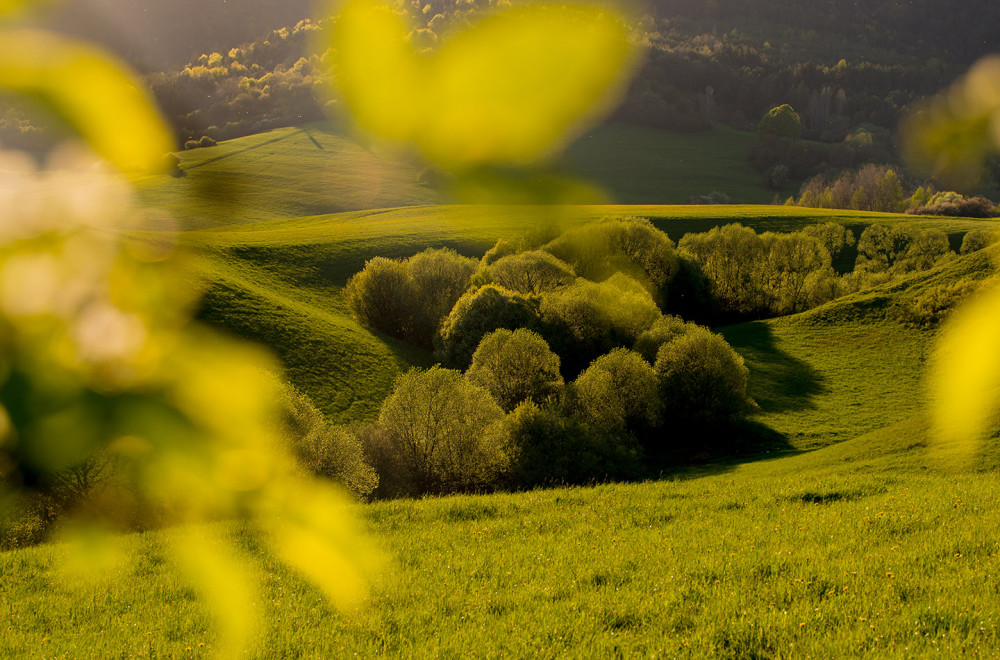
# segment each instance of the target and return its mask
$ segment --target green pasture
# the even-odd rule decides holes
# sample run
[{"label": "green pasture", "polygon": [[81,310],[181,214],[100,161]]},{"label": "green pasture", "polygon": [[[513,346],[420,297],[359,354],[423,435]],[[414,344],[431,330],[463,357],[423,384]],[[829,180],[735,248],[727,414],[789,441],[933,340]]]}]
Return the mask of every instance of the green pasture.
[{"label": "green pasture", "polygon": [[[603,657],[614,656],[760,658],[819,657],[993,657],[999,653],[1000,487],[994,474],[940,469],[924,438],[920,413],[892,426],[824,449],[742,464],[704,466],[645,483],[379,503],[356,507],[377,546],[392,555],[390,566],[376,581],[367,607],[343,614],[333,610],[318,591],[260,552],[251,534],[224,524],[207,531],[233,535],[253,561],[264,587],[254,609],[264,621],[251,644],[254,657],[333,657],[387,655],[393,657]],[[66,547],[51,545],[0,554],[0,614],[6,622],[0,653],[3,657],[206,657],[218,645],[214,624],[198,601],[198,589],[176,576],[167,550],[171,533],[206,533],[200,528],[128,536],[122,541],[131,561],[96,584],[75,583],[60,572]]]}]

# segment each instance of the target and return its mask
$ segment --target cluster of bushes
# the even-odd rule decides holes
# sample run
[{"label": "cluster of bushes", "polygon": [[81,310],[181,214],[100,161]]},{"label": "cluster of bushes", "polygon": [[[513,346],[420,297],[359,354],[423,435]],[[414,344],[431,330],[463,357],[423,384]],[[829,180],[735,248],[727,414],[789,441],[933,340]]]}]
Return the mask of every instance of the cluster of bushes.
[{"label": "cluster of bushes", "polygon": [[[841,295],[955,258],[942,231],[870,224],[859,237],[839,223],[816,224],[794,233],[763,233],[735,224],[684,236],[677,247],[645,218],[607,218],[568,230],[550,240],[499,241],[478,263],[448,250],[428,250],[407,259],[372,258],[347,284],[347,298],[356,317],[369,326],[433,349],[439,365],[427,371],[413,370],[401,376],[375,423],[342,428],[335,437],[353,437],[378,475],[377,497],[534,486],[547,483],[635,477],[702,453],[737,448],[749,435],[742,416],[754,406],[747,393],[747,371],[740,356],[718,335],[677,315],[680,301],[717,320],[794,313]],[[969,232],[963,252],[980,249],[993,239],[989,233]],[[914,314],[940,313],[947,300],[923,300]],[[833,261],[853,261],[855,269],[840,273],[833,267]]]},{"label": "cluster of bushes", "polygon": [[[701,307],[708,318],[719,320],[768,317],[803,311],[846,294],[886,282],[906,274],[931,268],[957,256],[950,248],[948,237],[942,230],[917,228],[902,224],[891,225],[873,224],[866,227],[856,241],[853,232],[840,224],[831,222],[804,227],[800,232],[756,234],[753,229],[734,224],[714,228],[708,232],[684,235],[678,246],[681,259],[692,257],[707,285],[711,308]],[[962,254],[980,249],[993,240],[992,234],[978,230],[967,233]],[[849,265],[840,273],[833,266],[834,262]]]},{"label": "cluster of bushes", "polygon": [[186,150],[201,148],[213,147],[217,145],[217,141],[209,136],[203,135],[200,139],[196,140],[193,139],[185,141],[184,148]]},{"label": "cluster of bushes", "polygon": [[832,178],[817,175],[805,183],[799,198],[789,197],[785,204],[806,207],[848,209],[868,211],[971,217],[995,217],[1000,215],[997,205],[985,197],[975,197],[967,198],[953,191],[935,192],[932,186],[920,186],[907,192],[902,177],[890,166],[869,163],[858,169],[844,171]]},{"label": "cluster of bushes", "polygon": [[746,392],[748,372],[741,357],[716,333],[674,317],[661,317],[643,334],[635,349],[618,347],[597,358],[572,381],[563,381],[559,358],[540,335],[525,328],[493,331],[482,338],[466,371],[437,366],[425,371],[414,369],[402,375],[382,407],[377,423],[346,428],[343,432],[357,438],[379,475],[378,497],[388,497],[502,488],[525,488],[556,483],[581,483],[612,478],[635,478],[648,474],[673,461],[732,447],[742,433],[737,422],[754,405]]},{"label": "cluster of bushes", "polygon": [[914,205],[907,208],[905,212],[910,214],[984,218],[990,218],[1000,216],[1000,205],[995,204],[990,200],[983,196],[965,197],[952,191],[938,192],[931,196],[924,205]]}]

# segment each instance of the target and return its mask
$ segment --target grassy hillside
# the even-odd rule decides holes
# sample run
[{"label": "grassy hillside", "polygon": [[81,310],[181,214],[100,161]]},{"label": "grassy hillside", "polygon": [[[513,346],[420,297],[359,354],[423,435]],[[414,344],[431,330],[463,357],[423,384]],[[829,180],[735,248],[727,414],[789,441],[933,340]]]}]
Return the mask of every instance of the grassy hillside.
[{"label": "grassy hillside", "polygon": [[[858,229],[871,222],[903,222],[945,229],[958,244],[964,231],[990,222],[763,206],[679,206],[512,207],[438,206],[351,213],[257,223],[184,233],[185,242],[206,250],[206,279],[214,283],[205,301],[203,316],[236,332],[272,346],[284,361],[294,382],[311,396],[330,417],[341,420],[373,417],[397,375],[410,365],[428,365],[430,354],[361,327],[349,316],[339,290],[372,256],[407,257],[427,247],[451,247],[468,256],[479,256],[501,237],[518,237],[529,231],[545,231],[609,215],[639,215],[650,218],[675,240],[690,231],[703,231],[722,223],[739,221],[760,231],[794,229],[805,224],[833,219]],[[885,414],[894,420],[920,403],[913,398],[919,370],[910,368],[926,355],[928,332],[903,326],[872,304],[877,316],[871,318],[854,310],[866,297],[857,295],[803,316],[729,328],[725,336],[744,354],[753,370],[754,395],[762,407],[763,421],[789,437],[794,447],[809,447],[852,436],[857,429],[872,429]],[[859,369],[880,393],[871,402],[852,399]],[[893,346],[895,353],[879,355],[885,345]]]},{"label": "grassy hillside", "polygon": [[[182,177],[154,176],[139,181],[143,202],[171,211],[186,228],[202,228],[366,209],[433,204],[442,201],[441,196],[425,184],[422,169],[387,153],[375,152],[362,145],[333,124],[321,123],[298,128],[283,128],[220,143],[216,146],[179,152]],[[751,169],[746,152],[755,135],[721,127],[699,134],[682,134],[621,124],[607,124],[595,129],[576,141],[562,158],[558,167],[606,189],[617,202],[629,204],[680,204],[692,197],[718,191],[726,193],[733,201],[762,204],[771,202],[776,192],[765,185],[763,176]],[[780,192],[783,198],[795,192],[794,186]]]},{"label": "grassy hillside", "polygon": [[418,182],[421,170],[392,156],[372,151],[327,124],[316,124],[298,128],[283,128],[220,143],[216,146],[179,152],[181,176],[149,177],[139,182],[141,198],[148,205],[168,210],[187,228],[208,227],[353,210],[434,203],[438,198],[434,192]]},{"label": "grassy hillside", "polygon": [[[385,655],[401,657],[480,655],[719,657],[723,658],[993,656],[1000,653],[998,589],[1000,490],[995,474],[938,471],[923,441],[919,414],[885,430],[817,451],[749,464],[725,466],[648,483],[379,503],[358,508],[377,544],[393,556],[391,567],[376,583],[369,607],[346,615],[335,614],[317,591],[271,559],[263,557],[249,536],[224,524],[212,531],[236,536],[257,567],[265,589],[256,607],[265,622],[254,641],[254,655],[326,657]],[[88,586],[61,579],[62,547],[46,546],[0,554],[0,610],[9,624],[0,640],[0,655],[205,657],[218,638],[192,587],[173,575],[166,544],[175,531],[130,536],[123,541],[131,560],[113,577]]]},{"label": "grassy hillside", "polygon": [[[67,549],[56,544],[0,554],[0,611],[9,623],[0,642],[0,656],[207,656],[218,642],[213,622],[198,602],[196,588],[175,576],[167,551],[171,533],[232,534],[254,561],[265,590],[256,606],[265,623],[253,641],[254,655],[339,657],[351,654],[417,657],[481,654],[501,656],[836,657],[994,656],[1000,653],[998,590],[1000,487],[993,473],[943,466],[927,440],[920,370],[936,333],[901,323],[898,312],[931,287],[992,274],[991,254],[978,253],[901,281],[843,298],[801,315],[725,328],[725,335],[747,359],[760,421],[787,437],[793,451],[752,461],[687,468],[646,483],[378,503],[357,507],[376,543],[394,558],[375,585],[370,607],[344,615],[333,612],[318,591],[267,556],[246,531],[227,525],[133,535],[122,540],[130,561],[94,585],[67,580],[60,571]],[[500,236],[612,214],[646,214],[676,237],[732,218],[761,229],[790,228],[828,216],[852,225],[878,220],[938,226],[957,234],[978,222],[757,207],[597,207],[576,209],[424,207],[274,221],[186,233],[183,240],[206,249],[204,268],[215,281],[204,314],[225,325],[278,346],[295,380],[342,418],[370,415],[395,372],[428,356],[359,327],[347,316],[338,287],[371,254],[405,255],[429,245],[449,245],[469,254],[479,253]]]}]

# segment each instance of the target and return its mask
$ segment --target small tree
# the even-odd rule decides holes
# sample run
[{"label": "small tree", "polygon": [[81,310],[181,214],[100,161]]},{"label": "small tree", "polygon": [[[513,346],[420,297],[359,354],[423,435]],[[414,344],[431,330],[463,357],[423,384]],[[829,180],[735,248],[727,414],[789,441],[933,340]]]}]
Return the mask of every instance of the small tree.
[{"label": "small tree", "polygon": [[842,251],[856,244],[856,239],[852,231],[841,224],[836,222],[829,222],[822,224],[815,224],[804,227],[801,232],[818,240],[829,253],[832,259],[836,259]]},{"label": "small tree", "polygon": [[346,428],[330,424],[308,398],[289,385],[284,387],[282,393],[282,407],[285,425],[284,434],[301,463],[312,473],[338,482],[358,496],[366,497],[378,486],[378,475],[365,458],[361,441]]},{"label": "small tree", "polygon": [[698,328],[659,348],[654,368],[659,381],[660,393],[667,419],[680,420],[711,426],[734,421],[755,405],[747,392],[749,373],[741,356],[720,336],[704,328]]},{"label": "small tree", "polygon": [[469,287],[471,278],[477,267],[477,261],[460,255],[452,249],[427,249],[406,260],[407,273],[412,282],[414,297],[410,302],[410,315],[412,319],[412,342],[429,349],[433,344],[433,339],[441,321],[450,311],[456,302]]},{"label": "small tree", "polygon": [[502,328],[512,330],[524,327],[531,328],[537,324],[538,318],[535,303],[523,295],[495,285],[488,285],[466,293],[458,300],[449,314],[442,322],[436,342],[435,356],[446,366],[463,369],[468,367],[475,351],[483,337],[493,331]]},{"label": "small tree", "polygon": [[559,357],[551,351],[543,338],[534,332],[523,328],[512,331],[505,329],[496,330],[483,338],[472,358],[472,363],[466,374],[469,380],[487,390],[505,411],[511,411],[523,401],[529,400],[540,404],[559,392],[563,386]]},{"label": "small tree", "polygon": [[758,134],[763,135],[771,134],[780,137],[795,140],[801,138],[802,124],[799,116],[790,105],[784,104],[773,108],[767,112],[758,124],[757,129]]},{"label": "small tree", "polygon": [[415,296],[414,288],[405,263],[381,257],[376,257],[366,262],[364,269],[350,278],[345,286],[344,293],[347,302],[355,317],[364,325],[400,339],[406,339],[412,335],[412,321],[410,313],[410,305]]},{"label": "small tree", "polygon": [[653,325],[641,334],[635,343],[634,350],[645,358],[650,364],[654,364],[660,347],[681,337],[693,328],[698,327],[693,323],[687,322],[677,316],[665,315],[655,321]]},{"label": "small tree", "polygon": [[492,281],[503,287],[526,294],[539,294],[552,289],[572,283],[576,278],[573,268],[550,253],[536,250],[504,256],[487,268]]},{"label": "small tree", "polygon": [[588,426],[576,417],[560,415],[556,410],[525,401],[508,416],[505,422],[512,452],[511,481],[516,486],[524,488],[556,484],[578,484],[613,478],[635,478],[643,472],[641,447],[628,437],[606,433]]},{"label": "small tree", "polygon": [[383,404],[378,421],[387,434],[388,440],[410,473],[419,492],[450,492],[494,487],[509,464],[502,425],[503,412],[487,391],[467,380],[457,371],[434,367],[426,371],[412,369],[398,378],[394,390]]},{"label": "small tree", "polygon": [[595,360],[574,382],[575,403],[581,418],[590,425],[603,430],[616,433],[635,432],[642,434],[659,423],[661,406],[657,389],[657,379],[653,367],[638,353],[620,347]]},{"label": "small tree", "polygon": [[983,249],[997,240],[997,234],[983,229],[973,229],[964,235],[960,250],[960,254],[965,255]]},{"label": "small tree", "polygon": [[617,273],[622,273],[643,284],[659,301],[678,269],[677,256],[672,242],[666,234],[655,227],[648,219],[633,217],[605,218],[567,231],[547,244],[542,248],[565,262],[572,265],[578,275],[594,281],[602,281]]}]

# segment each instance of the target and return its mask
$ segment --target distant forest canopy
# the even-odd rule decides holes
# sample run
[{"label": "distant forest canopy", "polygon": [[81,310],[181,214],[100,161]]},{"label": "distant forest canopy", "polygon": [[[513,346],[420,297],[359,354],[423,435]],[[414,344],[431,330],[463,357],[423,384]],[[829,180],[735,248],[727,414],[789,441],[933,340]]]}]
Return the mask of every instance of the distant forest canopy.
[{"label": "distant forest canopy", "polygon": [[[835,37],[847,48],[862,46],[891,53],[911,54],[921,58],[935,57],[967,66],[983,55],[1000,49],[996,27],[1000,20],[1000,5],[993,0],[865,0],[816,0],[806,3],[789,0],[651,0],[652,14],[658,19],[685,19],[714,26],[714,32],[723,33],[735,29],[760,37],[765,30],[786,26],[798,32],[787,37],[812,36],[815,48],[832,44]],[[769,37],[775,48],[781,45],[774,40],[781,34],[776,31]],[[809,57],[822,65],[822,60],[814,55]]]},{"label": "distant forest canopy", "polygon": [[103,45],[127,60],[132,66],[143,72],[178,70],[202,53],[225,51],[234,46],[261,38],[276,28],[293,25],[301,20],[312,16],[314,2],[310,0],[163,0],[73,0],[53,3],[49,11],[43,18],[46,24],[59,30]]},{"label": "distant forest canopy", "polygon": [[[969,0],[958,5],[950,0],[869,0],[862,9],[852,0],[825,0],[804,4],[781,0],[655,0],[635,22],[635,37],[649,44],[649,55],[612,119],[668,130],[694,132],[718,123],[752,131],[767,110],[787,102],[802,116],[802,138],[852,147],[852,156],[838,166],[857,166],[856,143],[872,153],[861,160],[894,161],[893,128],[916,103],[948,86],[977,57],[1000,49],[995,27],[1000,21],[1000,3],[990,0]],[[165,4],[146,0],[83,0],[61,6],[58,20],[73,32],[111,45],[148,72],[151,88],[178,132],[179,144],[207,135],[214,139],[227,139],[282,125],[296,125],[336,113],[336,104],[323,101],[328,58],[309,50],[323,22],[299,20],[310,10],[305,0],[274,3],[257,0],[180,0]],[[416,48],[429,49],[448,34],[497,7],[509,5],[508,0],[396,0],[397,5],[415,24],[409,39]],[[38,137],[16,112],[0,115],[0,141],[29,148]],[[826,157],[787,164],[793,180],[801,180],[838,164]],[[153,57],[164,70],[154,72]]]}]

